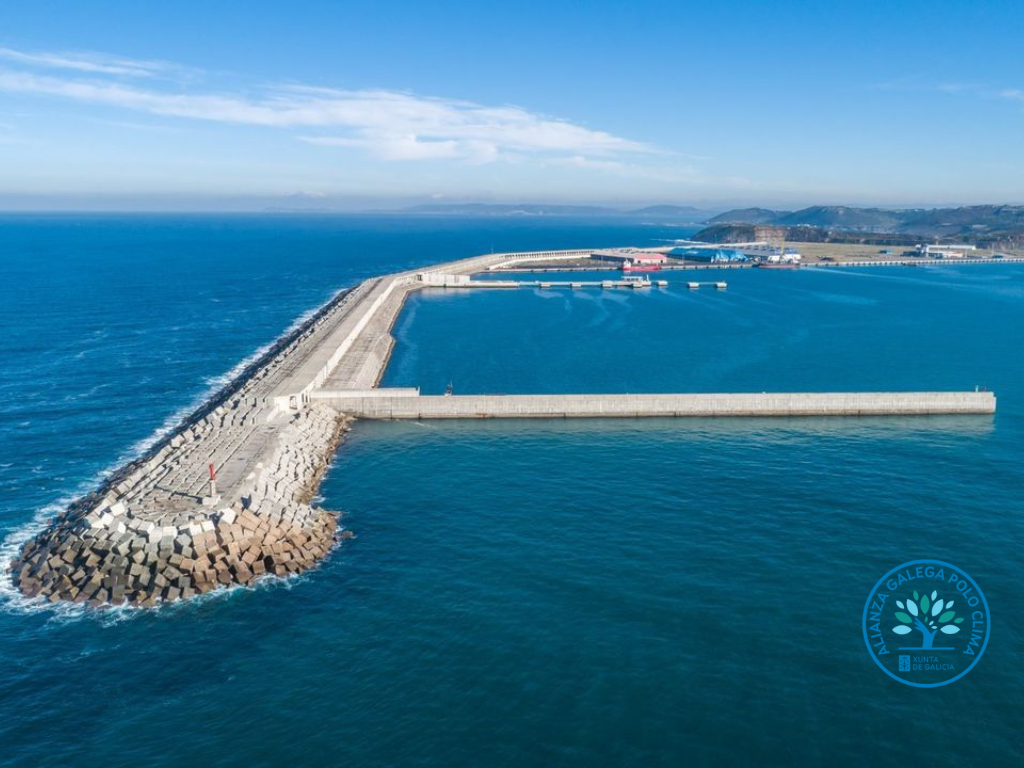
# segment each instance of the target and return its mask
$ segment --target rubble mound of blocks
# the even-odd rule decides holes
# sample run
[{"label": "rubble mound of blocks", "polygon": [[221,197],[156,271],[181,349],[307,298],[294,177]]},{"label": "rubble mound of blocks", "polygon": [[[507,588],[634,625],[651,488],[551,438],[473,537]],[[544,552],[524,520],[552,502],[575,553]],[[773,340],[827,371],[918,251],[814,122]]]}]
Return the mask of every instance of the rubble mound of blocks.
[{"label": "rubble mound of blocks", "polygon": [[144,466],[115,485],[110,484],[71,505],[53,524],[24,546],[18,558],[9,565],[14,582],[24,595],[54,602],[63,600],[92,606],[117,605],[150,606],[237,585],[250,585],[263,576],[290,576],[311,568],[329,552],[338,537],[338,515],[312,506],[310,501],[348,423],[330,407],[313,405],[298,412],[278,434],[264,461],[240,484],[238,491],[212,507],[199,499],[173,504],[153,479],[155,470],[174,463],[175,453],[193,442],[188,434],[173,438],[157,467]]}]

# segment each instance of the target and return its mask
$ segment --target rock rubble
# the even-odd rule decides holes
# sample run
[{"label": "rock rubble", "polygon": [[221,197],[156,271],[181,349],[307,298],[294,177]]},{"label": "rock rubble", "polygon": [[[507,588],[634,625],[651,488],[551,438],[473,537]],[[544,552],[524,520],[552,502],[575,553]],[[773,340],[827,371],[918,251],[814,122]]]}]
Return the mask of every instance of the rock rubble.
[{"label": "rock rubble", "polygon": [[[53,524],[28,543],[10,566],[14,583],[27,596],[99,606],[104,604],[146,606],[189,597],[232,585],[250,585],[263,575],[289,576],[314,566],[334,544],[338,527],[336,514],[312,507],[309,502],[344,431],[348,429],[347,420],[328,406],[313,405],[290,417],[290,423],[279,431],[267,458],[241,483],[242,491],[233,502],[210,507],[194,499],[155,516],[151,507],[154,484],[145,466],[102,494],[93,494],[71,505]],[[185,437],[176,447],[172,439],[169,456],[185,445]],[[200,433],[211,425],[196,425]]]}]

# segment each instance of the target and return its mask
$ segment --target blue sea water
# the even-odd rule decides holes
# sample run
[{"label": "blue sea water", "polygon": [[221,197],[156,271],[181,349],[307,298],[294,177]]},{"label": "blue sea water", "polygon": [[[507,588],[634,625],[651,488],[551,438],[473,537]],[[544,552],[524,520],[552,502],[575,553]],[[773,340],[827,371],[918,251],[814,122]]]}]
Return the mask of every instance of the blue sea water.
[{"label": "blue sea water", "polygon": [[[93,612],[37,607],[0,593],[0,765],[555,765],[1018,765],[1024,755],[1021,516],[1024,481],[1024,269],[1008,265],[783,272],[735,270],[697,273],[696,280],[726,279],[728,291],[687,291],[674,273],[669,288],[646,291],[429,292],[414,297],[394,328],[398,343],[384,383],[461,392],[658,391],[993,388],[1000,399],[995,418],[569,421],[357,424],[323,484],[323,499],[357,534],[318,569],[298,579],[149,611]],[[138,451],[243,360],[337,290],[366,276],[491,250],[654,243],[681,234],[678,228],[559,220],[205,216],[21,216],[0,218],[0,535],[6,553],[105,470]],[[874,582],[892,566],[924,556],[956,563],[981,583],[992,611],[991,643],[975,670],[944,689],[920,690],[897,684],[874,665],[864,646],[859,619]]]}]

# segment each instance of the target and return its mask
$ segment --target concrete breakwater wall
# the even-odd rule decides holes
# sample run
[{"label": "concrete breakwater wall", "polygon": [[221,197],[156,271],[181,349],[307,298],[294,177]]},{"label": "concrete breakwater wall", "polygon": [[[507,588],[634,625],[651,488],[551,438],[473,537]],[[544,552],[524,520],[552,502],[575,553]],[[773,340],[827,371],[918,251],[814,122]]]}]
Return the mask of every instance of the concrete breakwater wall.
[{"label": "concrete breakwater wall", "polygon": [[277,434],[272,449],[245,481],[242,496],[212,511],[194,503],[171,517],[154,519],[151,509],[110,493],[97,500],[95,494],[74,504],[41,534],[27,544],[11,566],[13,581],[27,597],[43,596],[51,602],[61,600],[98,606],[106,603],[146,606],[196,595],[234,584],[250,585],[263,574],[283,576],[300,572],[314,565],[334,545],[337,515],[309,506],[309,501],[343,430],[347,427],[337,411],[319,405],[294,416]]},{"label": "concrete breakwater wall", "polygon": [[[335,296],[298,327],[282,336],[269,350],[138,459],[117,470],[93,492],[75,502],[23,547],[17,558],[5,565],[15,586],[26,596],[83,603],[150,605],[206,592],[219,586],[250,583],[263,574],[288,575],[309,568],[334,545],[338,516],[312,507],[307,503],[345,425],[338,412],[322,406],[285,414],[274,408],[270,395],[341,322],[357,312],[370,286],[365,283]],[[208,465],[218,468],[218,496],[209,493]]]},{"label": "concrete breakwater wall", "polygon": [[[417,289],[416,272],[372,278],[330,300],[297,328],[283,336],[263,356],[138,459],[115,471],[97,490],[76,501],[28,543],[6,567],[14,585],[27,597],[100,605],[113,604],[149,605],[196,595],[222,586],[250,584],[264,574],[284,576],[309,568],[325,555],[337,538],[337,516],[308,504],[346,426],[344,416],[323,404],[310,404],[308,395],[334,373],[351,386],[374,387],[390,351],[388,332],[409,290]],[[495,258],[487,256],[446,264],[446,270],[486,268]],[[217,469],[216,489],[207,474],[211,465]]]},{"label": "concrete breakwater wall", "polygon": [[151,471],[183,441],[183,436],[203,427],[207,424],[236,418],[228,415],[241,409],[249,419],[254,418],[255,406],[259,404],[256,397],[259,381],[287,361],[303,342],[337,310],[352,299],[354,289],[341,290],[292,330],[284,334],[188,415],[164,437],[157,441],[140,456],[111,473],[92,495],[100,497],[117,492],[118,486],[133,485],[140,474]]},{"label": "concrete breakwater wall", "polygon": [[803,393],[535,395],[410,396],[406,393],[372,398],[353,393],[323,391],[315,394],[317,400],[328,403],[352,416],[371,419],[522,418],[623,417],[823,416],[965,414],[989,414],[995,412],[995,396],[990,392]]},{"label": "concrete breakwater wall", "polygon": [[[421,270],[369,279],[325,304],[141,457],[117,471],[94,492],[75,502],[25,546],[8,567],[13,582],[27,597],[92,605],[125,604],[146,606],[200,594],[223,586],[251,584],[263,575],[285,576],[306,570],[324,556],[338,538],[337,516],[309,504],[351,417],[390,419],[698,416],[896,415],[993,413],[996,398],[989,392],[582,395],[420,396],[417,389],[377,389],[393,345],[392,326],[410,292],[429,287],[432,273],[466,275],[506,262],[530,261],[531,253],[477,256]],[[217,468],[216,489],[207,474],[211,464]],[[575,258],[580,251],[545,254]]]},{"label": "concrete breakwater wall", "polygon": [[411,284],[411,277],[398,277],[377,281],[367,298],[367,303],[356,316],[350,327],[343,327],[339,332],[340,338],[330,340],[322,347],[330,354],[312,355],[310,360],[298,374],[303,380],[302,387],[286,386],[286,394],[275,395],[275,403],[278,408],[285,409],[306,403],[311,392],[320,387],[337,368],[342,359],[350,350],[395,291]]}]

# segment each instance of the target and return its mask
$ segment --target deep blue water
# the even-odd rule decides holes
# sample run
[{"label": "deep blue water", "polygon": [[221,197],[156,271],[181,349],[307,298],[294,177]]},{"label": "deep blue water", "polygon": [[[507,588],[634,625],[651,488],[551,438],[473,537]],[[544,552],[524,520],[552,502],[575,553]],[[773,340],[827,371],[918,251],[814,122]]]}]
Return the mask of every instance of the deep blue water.
[{"label": "deep blue water", "polygon": [[[0,597],[0,764],[7,765],[845,765],[1017,765],[1023,756],[1021,490],[1024,486],[1024,268],[1008,266],[811,272],[727,271],[728,291],[669,289],[648,292],[434,292],[415,297],[395,328],[398,343],[386,383],[473,392],[993,388],[1000,398],[996,417],[855,420],[526,422],[358,424],[322,488],[325,507],[343,510],[357,537],[304,578],[151,611],[93,613],[39,608]],[[0,536],[9,549],[51,510],[142,444],[243,360],[332,293],[364,276],[491,250],[650,243],[679,229],[563,221],[308,217],[66,217],[0,217]],[[992,612],[992,642],[975,670],[949,687],[921,691],[893,682],[874,665],[863,645],[860,620],[866,594],[888,568],[921,556],[956,562],[983,586]]]}]

